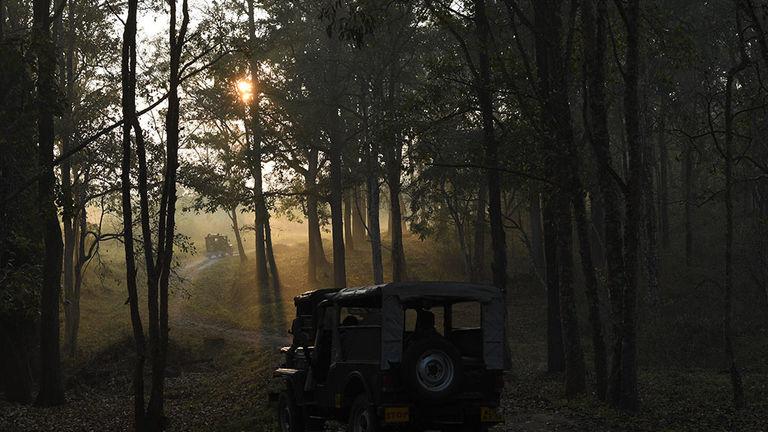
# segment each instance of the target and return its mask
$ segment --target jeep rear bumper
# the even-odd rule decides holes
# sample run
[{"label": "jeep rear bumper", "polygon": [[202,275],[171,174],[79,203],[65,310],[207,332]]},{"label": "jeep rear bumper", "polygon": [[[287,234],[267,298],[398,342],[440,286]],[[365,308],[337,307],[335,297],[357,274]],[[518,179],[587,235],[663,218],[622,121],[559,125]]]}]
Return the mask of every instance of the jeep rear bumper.
[{"label": "jeep rear bumper", "polygon": [[378,407],[377,413],[383,428],[390,429],[397,429],[401,427],[415,425],[422,427],[437,427],[479,424],[493,425],[504,422],[499,412],[498,407],[491,404],[473,403],[454,403],[435,405],[425,405],[389,404]]}]

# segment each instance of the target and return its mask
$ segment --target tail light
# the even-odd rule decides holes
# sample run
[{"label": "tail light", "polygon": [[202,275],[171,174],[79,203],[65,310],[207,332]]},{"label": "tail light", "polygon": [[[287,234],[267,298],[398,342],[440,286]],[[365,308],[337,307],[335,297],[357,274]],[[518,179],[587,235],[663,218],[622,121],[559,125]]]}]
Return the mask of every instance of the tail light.
[{"label": "tail light", "polygon": [[396,378],[392,373],[385,373],[381,375],[381,379],[382,391],[387,392],[394,391],[397,385]]},{"label": "tail light", "polygon": [[500,391],[504,389],[505,382],[503,374],[497,374],[494,380],[494,385],[496,390]]}]

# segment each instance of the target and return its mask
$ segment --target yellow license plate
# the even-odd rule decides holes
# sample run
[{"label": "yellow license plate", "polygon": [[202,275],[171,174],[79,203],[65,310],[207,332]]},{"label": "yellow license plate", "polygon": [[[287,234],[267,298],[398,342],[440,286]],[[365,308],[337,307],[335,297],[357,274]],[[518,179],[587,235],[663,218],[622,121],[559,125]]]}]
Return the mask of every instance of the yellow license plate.
[{"label": "yellow license plate", "polygon": [[488,423],[499,423],[504,421],[502,417],[495,408],[485,407],[481,407],[480,412],[480,418],[481,422]]},{"label": "yellow license plate", "polygon": [[409,420],[409,407],[384,407],[384,423],[407,423]]}]

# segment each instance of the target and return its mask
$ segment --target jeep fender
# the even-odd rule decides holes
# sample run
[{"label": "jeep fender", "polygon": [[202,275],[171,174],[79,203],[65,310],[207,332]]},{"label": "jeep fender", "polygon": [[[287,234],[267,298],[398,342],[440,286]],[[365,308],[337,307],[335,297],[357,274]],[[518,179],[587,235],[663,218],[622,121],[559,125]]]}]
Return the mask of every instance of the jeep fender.
[{"label": "jeep fender", "polygon": [[303,389],[303,385],[296,381],[295,377],[285,377],[283,381],[286,387],[288,393],[290,394],[297,405],[303,405],[305,401],[302,389]]},{"label": "jeep fender", "polygon": [[354,370],[346,379],[343,387],[342,404],[342,408],[346,410],[350,407],[358,395],[364,393],[368,396],[368,401],[372,400],[373,395],[370,391],[369,385],[367,381],[360,372]]}]

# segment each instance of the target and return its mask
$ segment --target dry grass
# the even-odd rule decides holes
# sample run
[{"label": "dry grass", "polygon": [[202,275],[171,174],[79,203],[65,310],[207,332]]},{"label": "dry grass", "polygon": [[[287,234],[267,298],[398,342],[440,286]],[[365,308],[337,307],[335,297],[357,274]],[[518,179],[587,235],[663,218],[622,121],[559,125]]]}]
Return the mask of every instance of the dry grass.
[{"label": "dry grass", "polygon": [[[664,313],[666,320],[648,321],[641,331],[641,375],[642,411],[634,416],[622,414],[601,405],[592,395],[570,400],[563,399],[560,376],[545,374],[545,294],[539,285],[526,275],[516,275],[510,283],[510,344],[514,366],[508,374],[504,408],[507,424],[505,430],[530,431],[719,431],[764,432],[768,423],[768,335],[758,327],[743,328],[738,339],[749,408],[736,414],[730,407],[729,377],[717,368],[719,340],[713,335],[717,325],[700,317],[715,307],[672,292]],[[175,288],[171,304],[171,345],[167,386],[167,410],[172,431],[274,431],[273,415],[265,400],[271,370],[280,361],[275,349],[285,342],[285,331],[293,313],[292,297],[306,290],[331,285],[330,268],[325,271],[320,282],[311,284],[306,281],[306,245],[294,231],[286,229],[275,248],[282,282],[281,289],[256,290],[252,260],[242,266],[237,256],[216,260],[188,259],[179,270],[184,280]],[[117,261],[106,267],[112,272],[103,281],[90,274],[84,297],[79,357],[66,362],[68,405],[49,410],[0,404],[0,430],[29,431],[129,430],[131,401],[129,373],[132,359],[128,315]],[[418,280],[462,279],[462,265],[455,253],[435,244],[408,237],[406,247],[409,277]],[[366,244],[347,255],[348,285],[362,285],[370,283],[370,259]],[[677,316],[681,300],[690,302],[688,314]],[[585,319],[581,321],[586,353],[590,352]],[[391,267],[385,248],[385,270]],[[696,331],[704,332],[701,340],[696,339]],[[691,323],[669,328],[672,323]],[[689,347],[681,346],[685,340],[691,341]],[[697,354],[698,347],[708,347]]]}]

